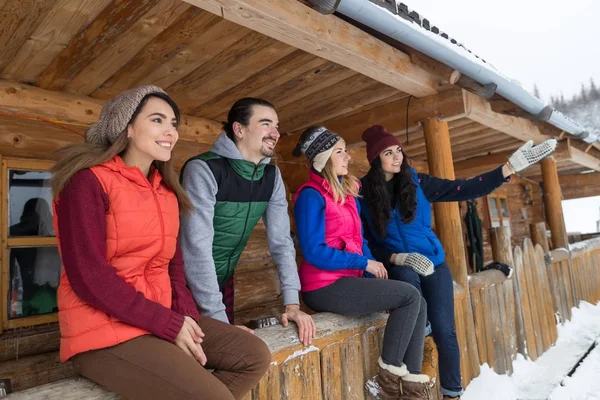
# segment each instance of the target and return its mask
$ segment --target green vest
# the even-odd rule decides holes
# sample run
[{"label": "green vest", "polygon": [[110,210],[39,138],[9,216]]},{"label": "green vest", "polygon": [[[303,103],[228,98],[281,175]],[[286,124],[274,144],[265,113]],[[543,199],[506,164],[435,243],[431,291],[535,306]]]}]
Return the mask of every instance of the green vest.
[{"label": "green vest", "polygon": [[207,152],[187,160],[181,170],[181,178],[188,162],[198,159],[206,162],[214,176],[218,187],[214,212],[213,223],[214,233],[212,250],[218,281],[221,287],[232,278],[236,265],[252,231],[265,212],[273,191],[276,174],[275,166],[262,163],[258,165],[244,160],[228,159],[211,152]]}]

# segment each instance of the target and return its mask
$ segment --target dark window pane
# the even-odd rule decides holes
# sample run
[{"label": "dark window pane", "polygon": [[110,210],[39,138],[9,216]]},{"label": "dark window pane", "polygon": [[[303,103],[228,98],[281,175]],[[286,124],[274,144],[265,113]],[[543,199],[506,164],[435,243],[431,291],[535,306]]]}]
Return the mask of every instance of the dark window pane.
[{"label": "dark window pane", "polygon": [[48,181],[52,175],[48,172],[38,172],[14,170],[10,169],[9,174],[9,237],[34,236],[54,236],[54,232],[52,224],[52,195],[50,186]]},{"label": "dark window pane", "polygon": [[10,274],[8,300],[8,319],[51,313],[57,311],[57,303],[56,296],[61,270],[61,262],[57,247],[24,247],[22,248],[9,248]]}]

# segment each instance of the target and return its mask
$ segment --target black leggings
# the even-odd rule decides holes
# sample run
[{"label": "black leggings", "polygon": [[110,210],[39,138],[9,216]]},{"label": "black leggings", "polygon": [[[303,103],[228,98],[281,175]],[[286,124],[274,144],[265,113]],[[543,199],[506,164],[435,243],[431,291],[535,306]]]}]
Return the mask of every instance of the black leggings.
[{"label": "black leggings", "polygon": [[332,284],[317,290],[302,292],[303,299],[308,307],[317,312],[331,312],[343,315],[357,315],[390,310],[390,314],[385,331],[381,357],[385,363],[396,366],[406,365],[410,373],[416,374],[421,372],[427,307],[425,301],[415,287],[405,282],[383,279],[361,278],[346,277],[338,280]]}]

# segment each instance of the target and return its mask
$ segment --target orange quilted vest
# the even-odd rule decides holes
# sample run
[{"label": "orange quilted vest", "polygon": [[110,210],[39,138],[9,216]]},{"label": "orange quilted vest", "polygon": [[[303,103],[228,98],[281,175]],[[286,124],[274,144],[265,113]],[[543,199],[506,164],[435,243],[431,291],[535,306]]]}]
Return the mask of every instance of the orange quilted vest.
[{"label": "orange quilted vest", "polygon": [[[179,216],[177,199],[173,192],[164,185],[160,173],[154,169],[148,180],[137,167],[128,167],[118,155],[106,163],[90,168],[98,179],[110,202],[109,210],[106,216],[107,226],[107,262],[117,269],[117,273],[149,299],[171,308],[172,292],[168,270],[169,263],[175,252],[179,225]],[[113,346],[150,332],[122,322],[97,309],[86,304],[73,292],[63,267],[58,292],[59,323],[61,334],[60,357],[63,362],[81,352]],[[54,216],[54,224],[60,250],[60,237],[55,209]]]}]

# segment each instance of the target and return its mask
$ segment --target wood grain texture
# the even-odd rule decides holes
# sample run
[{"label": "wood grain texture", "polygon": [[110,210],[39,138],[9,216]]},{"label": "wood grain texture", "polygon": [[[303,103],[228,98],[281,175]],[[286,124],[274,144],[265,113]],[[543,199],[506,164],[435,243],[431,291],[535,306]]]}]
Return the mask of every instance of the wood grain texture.
[{"label": "wood grain texture", "polygon": [[188,0],[189,3],[212,12],[219,7],[224,18],[253,30],[272,37],[291,46],[345,66],[371,78],[405,92],[420,96],[436,94],[438,84],[436,77],[412,63],[409,56],[351,25],[332,15],[323,15],[295,1],[266,0]]},{"label": "wood grain texture", "polygon": [[8,0],[3,2],[0,12],[0,49],[2,49],[2,56],[0,59],[0,71],[4,70],[7,65],[12,61],[20,49],[43,19],[55,2],[55,0]]},{"label": "wood grain texture", "polygon": [[61,90],[80,72],[93,60],[118,40],[120,36],[136,23],[138,19],[155,6],[158,0],[151,0],[141,3],[134,0],[114,0],[109,6],[103,9],[94,21],[75,36],[69,44],[52,62],[36,80],[37,86],[50,90]]},{"label": "wood grain texture", "polygon": [[51,9],[37,25],[33,26],[34,30],[20,48],[13,59],[8,62],[0,76],[5,79],[21,82],[34,82],[37,78],[71,41],[77,33],[90,24],[105,7],[110,4],[111,0],[57,0]]},{"label": "wood grain texture", "polygon": [[190,6],[177,0],[162,0],[144,14],[128,29],[117,38],[112,45],[102,52],[83,68],[61,89],[66,92],[83,95],[88,95],[93,92],[101,85],[122,68],[133,57],[157,36],[177,20]]}]

